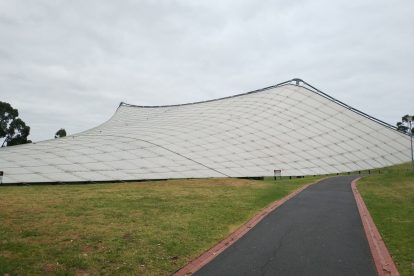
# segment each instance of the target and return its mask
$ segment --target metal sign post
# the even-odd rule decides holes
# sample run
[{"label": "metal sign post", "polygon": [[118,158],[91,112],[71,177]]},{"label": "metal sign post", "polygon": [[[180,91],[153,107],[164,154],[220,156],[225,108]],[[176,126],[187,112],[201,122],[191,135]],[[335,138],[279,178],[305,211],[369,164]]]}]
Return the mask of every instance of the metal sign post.
[{"label": "metal sign post", "polygon": [[278,175],[281,180],[281,170],[274,170],[274,180],[277,180],[277,177]]},{"label": "metal sign post", "polygon": [[414,155],[413,150],[413,130],[412,126],[413,116],[411,116],[411,118],[409,122],[411,143],[411,151],[412,167],[413,172],[414,170],[414,158],[413,153]]},{"label": "metal sign post", "polygon": [[413,141],[413,132],[412,123],[414,119],[414,115],[404,115],[406,116],[402,117],[402,121],[407,123],[409,126],[409,131],[411,143],[411,153],[412,169],[414,172],[414,164]]},{"label": "metal sign post", "polygon": [[0,184],[2,184],[3,176],[4,172],[2,171],[0,171]]}]

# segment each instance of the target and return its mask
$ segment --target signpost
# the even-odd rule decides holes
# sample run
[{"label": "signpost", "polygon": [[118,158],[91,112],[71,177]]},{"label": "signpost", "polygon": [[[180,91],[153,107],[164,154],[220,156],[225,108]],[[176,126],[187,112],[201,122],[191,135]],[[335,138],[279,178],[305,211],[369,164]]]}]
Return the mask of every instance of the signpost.
[{"label": "signpost", "polygon": [[278,175],[281,180],[281,170],[274,170],[274,180],[277,180]]},{"label": "signpost", "polygon": [[2,184],[3,176],[4,172],[2,171],[0,171],[0,184]]},{"label": "signpost", "polygon": [[412,123],[414,120],[414,116],[412,115],[404,115],[406,116],[402,117],[402,121],[407,123],[409,128],[409,132],[411,140],[411,153],[412,169],[414,172],[414,164],[413,147],[413,132]]}]

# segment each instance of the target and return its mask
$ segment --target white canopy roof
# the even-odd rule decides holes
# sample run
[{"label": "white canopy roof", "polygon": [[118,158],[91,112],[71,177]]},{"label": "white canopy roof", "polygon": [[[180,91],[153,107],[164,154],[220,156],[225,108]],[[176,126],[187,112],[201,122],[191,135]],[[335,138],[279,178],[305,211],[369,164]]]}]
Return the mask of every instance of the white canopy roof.
[{"label": "white canopy roof", "polygon": [[68,137],[0,149],[0,171],[4,171],[3,183],[66,182],[132,180],[177,178],[234,177],[273,175],[273,169],[281,170],[283,175],[313,175],[371,169],[410,161],[409,137],[389,125],[350,107],[332,98],[304,82],[294,80],[263,89],[231,97],[198,103],[170,106],[149,107],[121,104],[111,119],[97,127]]}]

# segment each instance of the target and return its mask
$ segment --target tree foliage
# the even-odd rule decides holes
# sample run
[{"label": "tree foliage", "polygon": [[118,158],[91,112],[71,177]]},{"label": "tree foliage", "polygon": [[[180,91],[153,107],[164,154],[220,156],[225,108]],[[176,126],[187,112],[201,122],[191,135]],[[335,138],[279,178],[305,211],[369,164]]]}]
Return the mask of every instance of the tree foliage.
[{"label": "tree foliage", "polygon": [[62,128],[58,130],[55,135],[54,138],[61,138],[66,136],[67,134],[65,129]]},{"label": "tree foliage", "polygon": [[397,125],[397,130],[401,131],[402,132],[407,133],[409,128],[410,127],[406,126],[401,122],[397,122],[396,127]]},{"label": "tree foliage", "polygon": [[396,127],[397,125],[397,130],[402,132],[408,134],[414,133],[414,129],[413,127],[410,131],[409,125],[410,127],[410,120],[408,120],[412,117],[408,115],[406,115],[402,117],[402,121],[401,122],[397,122]]},{"label": "tree foliage", "polygon": [[4,139],[1,146],[11,146],[20,144],[31,143],[31,141],[27,139],[30,133],[30,127],[25,124],[25,122],[18,118],[19,114],[17,109],[15,109],[8,103],[0,101],[0,139]]}]

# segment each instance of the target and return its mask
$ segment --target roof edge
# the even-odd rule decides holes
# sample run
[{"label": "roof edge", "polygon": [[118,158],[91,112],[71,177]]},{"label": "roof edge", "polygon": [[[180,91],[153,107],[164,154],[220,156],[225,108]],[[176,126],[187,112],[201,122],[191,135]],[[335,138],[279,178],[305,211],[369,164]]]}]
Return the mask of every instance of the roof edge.
[{"label": "roof edge", "polygon": [[303,84],[304,85],[299,85],[306,89],[319,95],[339,105],[357,114],[373,121],[383,126],[391,129],[403,134],[408,135],[396,129],[398,128],[386,122],[376,118],[368,114],[350,106],[339,100],[325,93],[313,86],[306,82],[307,81],[300,80]]},{"label": "roof edge", "polygon": [[292,84],[293,81],[299,80],[301,79],[294,79],[287,81],[263,88],[243,93],[225,97],[208,100],[186,103],[182,104],[164,105],[146,106],[148,105],[139,105],[129,104],[124,102],[120,102],[119,107],[124,106],[130,107],[149,108],[157,108],[170,107],[174,107],[190,105],[217,101],[246,95],[260,92],[274,88],[286,85]]},{"label": "roof edge", "polygon": [[243,93],[225,97],[209,100],[181,104],[167,105],[157,105],[153,106],[139,105],[130,104],[123,102],[120,103],[118,108],[122,106],[128,107],[149,108],[153,108],[176,107],[183,106],[192,105],[211,102],[243,96],[257,93],[271,89],[288,85],[300,86],[329,100],[359,115],[369,119],[381,125],[396,131],[402,134],[406,134],[404,132],[398,131],[396,127],[388,123],[367,114],[357,109],[352,107],[337,99],[323,92],[317,88],[311,85],[305,81],[299,78],[293,78],[293,79],[279,83],[274,85],[251,91]]}]

